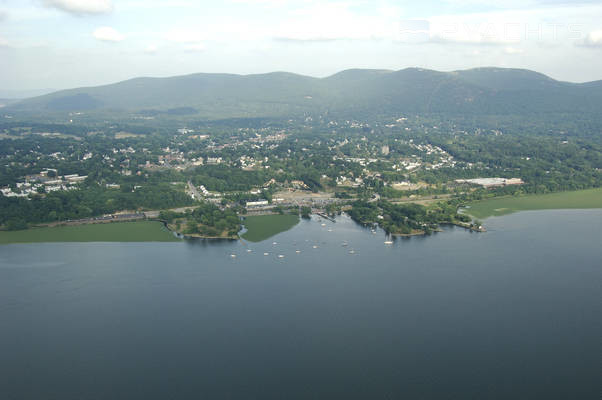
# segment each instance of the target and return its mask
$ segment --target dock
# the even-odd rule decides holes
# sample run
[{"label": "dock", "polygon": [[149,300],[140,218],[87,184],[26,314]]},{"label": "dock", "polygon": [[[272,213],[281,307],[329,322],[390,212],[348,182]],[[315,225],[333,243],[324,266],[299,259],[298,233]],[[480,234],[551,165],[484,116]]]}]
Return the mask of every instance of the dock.
[{"label": "dock", "polygon": [[337,221],[333,218],[324,213],[320,212],[316,212],[317,215],[332,222],[336,222]]}]

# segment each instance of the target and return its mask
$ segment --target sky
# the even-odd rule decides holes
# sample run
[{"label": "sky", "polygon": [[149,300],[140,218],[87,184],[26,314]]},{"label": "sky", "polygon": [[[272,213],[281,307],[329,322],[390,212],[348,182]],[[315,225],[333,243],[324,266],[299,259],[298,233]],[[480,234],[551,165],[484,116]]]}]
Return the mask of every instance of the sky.
[{"label": "sky", "polygon": [[249,74],[282,71],[322,77],[350,68],[398,69],[417,67],[446,71],[487,66],[525,68],[544,73],[556,79],[577,82],[602,80],[602,0],[440,0],[405,1],[249,0],[195,1],[185,0],[0,0],[0,89],[9,90],[59,89],[105,84],[141,76],[171,76],[202,72]]}]

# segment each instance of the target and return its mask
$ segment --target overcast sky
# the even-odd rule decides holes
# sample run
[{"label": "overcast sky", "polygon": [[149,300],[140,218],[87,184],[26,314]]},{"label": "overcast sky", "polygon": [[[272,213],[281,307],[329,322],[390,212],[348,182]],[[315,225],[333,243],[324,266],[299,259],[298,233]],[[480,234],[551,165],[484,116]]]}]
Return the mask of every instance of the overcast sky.
[{"label": "overcast sky", "polygon": [[557,79],[579,82],[602,79],[602,0],[485,0],[391,1],[244,0],[202,1],[176,0],[0,0],[0,90],[53,89],[104,84],[141,76],[168,76],[200,72],[256,73],[286,71],[321,77],[349,68],[371,68],[400,69],[413,66],[447,71],[483,66],[527,68],[541,72]]}]

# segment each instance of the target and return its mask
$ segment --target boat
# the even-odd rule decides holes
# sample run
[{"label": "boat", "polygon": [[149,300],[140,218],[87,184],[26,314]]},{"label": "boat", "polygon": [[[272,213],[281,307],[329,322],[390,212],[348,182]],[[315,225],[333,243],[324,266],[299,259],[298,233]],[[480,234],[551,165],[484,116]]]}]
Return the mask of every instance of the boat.
[{"label": "boat", "polygon": [[284,258],[284,255],[278,255],[278,258]]},{"label": "boat", "polygon": [[322,223],[321,226],[324,227],[327,225],[324,223]]},{"label": "boat", "polygon": [[348,246],[348,243],[347,242],[343,242],[341,245],[344,247]]},{"label": "boat", "polygon": [[264,256],[268,256],[270,254],[266,252],[263,253]]},{"label": "boat", "polygon": [[236,258],[236,255],[235,254],[231,254],[230,257],[232,258]]},{"label": "boat", "polygon": [[248,254],[249,253],[253,251],[251,249],[247,249]]},{"label": "boat", "polygon": [[354,250],[350,250],[349,252],[350,254],[354,254],[356,252]]},{"label": "boat", "polygon": [[298,255],[301,251],[300,250],[296,250],[296,252]]},{"label": "boat", "polygon": [[316,249],[319,247],[316,245],[311,246],[315,249]]},{"label": "boat", "polygon": [[387,245],[391,245],[394,243],[391,241],[385,241],[384,244]]}]

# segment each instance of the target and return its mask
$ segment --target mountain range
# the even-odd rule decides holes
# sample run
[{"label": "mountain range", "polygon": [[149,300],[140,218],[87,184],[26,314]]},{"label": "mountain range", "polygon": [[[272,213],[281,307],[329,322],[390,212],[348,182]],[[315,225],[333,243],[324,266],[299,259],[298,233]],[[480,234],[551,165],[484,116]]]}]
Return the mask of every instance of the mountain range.
[{"label": "mountain range", "polygon": [[397,71],[358,69],[346,70],[325,78],[317,78],[284,72],[248,75],[202,73],[164,78],[136,78],[108,85],[64,90],[23,100],[5,107],[5,112],[41,115],[74,112],[104,115],[109,113],[155,115],[161,114],[188,115],[204,118],[241,117],[279,117],[305,114],[314,112],[364,116],[368,115],[391,116],[406,113],[471,114],[502,114],[525,115],[553,113],[558,114],[598,114],[602,103],[602,81],[583,83],[573,83],[558,81],[539,73],[527,70],[498,68],[481,68],[449,72],[442,72],[418,68],[409,68]]}]

